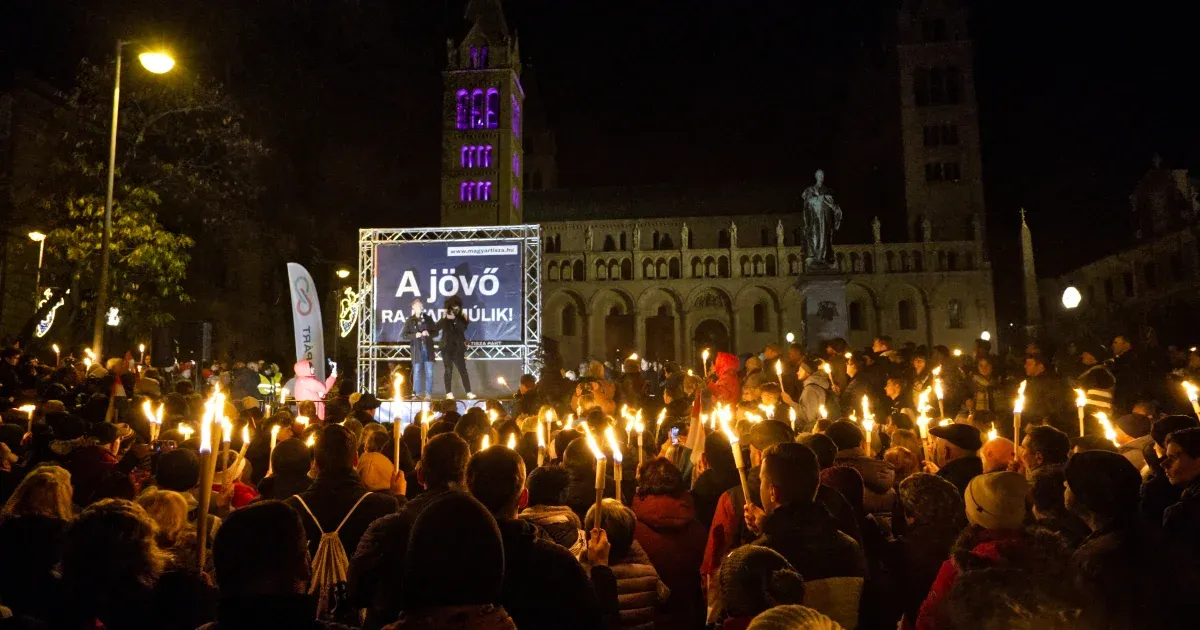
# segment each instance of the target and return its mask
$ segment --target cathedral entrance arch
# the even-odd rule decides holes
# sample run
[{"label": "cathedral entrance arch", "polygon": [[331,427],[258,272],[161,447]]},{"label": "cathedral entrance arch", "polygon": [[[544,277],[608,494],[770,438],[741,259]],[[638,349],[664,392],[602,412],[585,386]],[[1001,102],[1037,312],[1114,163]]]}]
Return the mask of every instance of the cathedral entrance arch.
[{"label": "cathedral entrance arch", "polygon": [[714,355],[718,352],[730,352],[730,346],[728,329],[722,322],[715,319],[707,319],[698,324],[693,335],[693,346],[698,349],[709,348]]}]

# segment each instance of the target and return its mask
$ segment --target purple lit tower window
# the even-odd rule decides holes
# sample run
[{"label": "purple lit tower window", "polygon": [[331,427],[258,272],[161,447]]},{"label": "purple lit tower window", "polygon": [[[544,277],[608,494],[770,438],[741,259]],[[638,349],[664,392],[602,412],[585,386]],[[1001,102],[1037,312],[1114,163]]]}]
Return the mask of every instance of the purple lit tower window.
[{"label": "purple lit tower window", "polygon": [[481,192],[477,198],[484,201],[489,201],[492,186],[492,182],[479,182],[478,186]]},{"label": "purple lit tower window", "polygon": [[494,129],[498,127],[498,121],[500,106],[500,96],[498,90],[490,87],[487,92],[486,128],[490,129]]},{"label": "purple lit tower window", "polygon": [[458,130],[467,129],[468,124],[469,96],[467,90],[458,90],[456,97],[456,126]]},{"label": "purple lit tower window", "polygon": [[479,49],[474,46],[470,46],[470,68],[479,68]]},{"label": "purple lit tower window", "polygon": [[513,173],[515,177],[520,178],[520,165],[519,156],[515,152],[512,158],[512,167]]},{"label": "purple lit tower window", "polygon": [[514,208],[520,207],[520,190],[514,187],[512,190],[512,204]]},{"label": "purple lit tower window", "polygon": [[486,145],[479,148],[482,155],[481,165],[485,168],[490,168],[492,165],[492,146]]},{"label": "purple lit tower window", "polygon": [[475,129],[479,129],[484,128],[485,112],[485,99],[483,90],[477,89],[472,92],[471,99],[471,117],[470,128]]},{"label": "purple lit tower window", "polygon": [[460,148],[460,166],[463,168],[490,168],[492,165],[492,159],[493,147],[490,145],[465,145]]},{"label": "purple lit tower window", "polygon": [[480,50],[480,58],[479,56],[480,63],[479,68],[488,68],[488,46],[483,46]]},{"label": "purple lit tower window", "polygon": [[473,196],[473,183],[469,182],[462,182],[460,185],[460,201],[466,202],[471,200],[471,196]]},{"label": "purple lit tower window", "polygon": [[520,106],[515,96],[512,96],[512,128],[515,137],[520,138],[521,136],[521,117]]}]

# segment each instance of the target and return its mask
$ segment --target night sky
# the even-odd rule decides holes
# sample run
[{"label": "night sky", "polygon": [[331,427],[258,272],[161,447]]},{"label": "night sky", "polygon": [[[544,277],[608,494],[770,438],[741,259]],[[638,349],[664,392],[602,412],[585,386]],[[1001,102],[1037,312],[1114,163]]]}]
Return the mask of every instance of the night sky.
[{"label": "night sky", "polygon": [[[720,180],[792,179],[806,186],[815,167],[825,167],[836,191],[845,191],[849,241],[865,238],[871,215],[881,216],[888,234],[899,236],[902,207],[854,207],[895,196],[856,174],[875,166],[899,169],[899,156],[877,156],[878,148],[859,143],[863,135],[899,133],[879,122],[894,114],[895,103],[871,86],[885,62],[894,1],[806,3],[693,0],[668,2],[507,0],[508,22],[519,34],[524,61],[541,103],[526,108],[542,112],[558,143],[559,186],[578,187]],[[79,58],[108,55],[115,35],[148,35],[173,43],[183,69],[216,75],[241,99],[257,132],[275,149],[268,200],[282,211],[311,217],[319,226],[307,244],[327,257],[351,258],[357,227],[433,224],[437,219],[441,82],[446,37],[463,35],[462,3],[430,0],[260,0],[142,0],[85,4],[68,0],[7,0],[0,14],[0,87],[14,75],[30,76],[66,88]],[[1125,246],[1130,223],[1128,196],[1157,151],[1167,166],[1187,168],[1200,163],[1200,125],[1196,123],[1194,31],[1200,9],[1181,3],[1143,2],[1110,12],[1093,3],[1014,0],[979,4],[974,19],[988,217],[1001,318],[1017,293],[1017,208],[1028,209],[1041,276],[1056,274]]]}]

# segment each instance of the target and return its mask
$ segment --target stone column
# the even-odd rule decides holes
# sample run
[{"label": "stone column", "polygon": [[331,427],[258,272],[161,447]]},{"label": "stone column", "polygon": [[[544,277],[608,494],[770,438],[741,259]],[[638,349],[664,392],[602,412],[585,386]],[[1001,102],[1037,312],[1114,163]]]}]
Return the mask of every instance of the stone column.
[{"label": "stone column", "polygon": [[634,345],[640,356],[644,356],[646,350],[645,346],[646,338],[646,333],[645,329],[646,321],[645,311],[641,309],[635,308],[630,310],[633,318],[635,333]]}]

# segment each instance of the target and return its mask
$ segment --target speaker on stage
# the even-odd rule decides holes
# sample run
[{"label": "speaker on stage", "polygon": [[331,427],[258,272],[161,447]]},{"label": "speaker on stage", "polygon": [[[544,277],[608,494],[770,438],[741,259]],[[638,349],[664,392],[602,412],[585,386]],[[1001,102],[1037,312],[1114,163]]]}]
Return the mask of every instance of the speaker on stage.
[{"label": "speaker on stage", "polygon": [[165,368],[175,364],[175,343],[173,331],[170,326],[159,326],[152,329],[150,354],[151,366],[158,368]]},{"label": "speaker on stage", "polygon": [[212,342],[213,330],[212,323],[207,321],[195,321],[182,323],[179,342],[180,360],[185,361],[189,360],[196,361],[199,366],[208,365],[212,360]]}]

